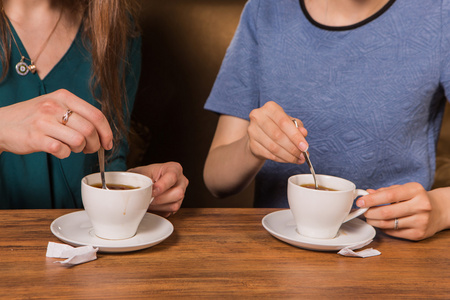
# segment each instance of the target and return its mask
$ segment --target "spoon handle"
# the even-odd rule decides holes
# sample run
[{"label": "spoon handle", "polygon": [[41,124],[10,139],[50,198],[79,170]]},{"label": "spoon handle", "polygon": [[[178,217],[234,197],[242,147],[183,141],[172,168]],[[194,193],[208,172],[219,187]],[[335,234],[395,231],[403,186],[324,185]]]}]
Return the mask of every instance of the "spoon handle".
[{"label": "spoon handle", "polygon": [[105,165],[104,152],[104,148],[102,147],[100,147],[99,151],[98,149],[98,153],[100,172],[102,184],[102,189],[107,189],[106,185],[105,176]]}]

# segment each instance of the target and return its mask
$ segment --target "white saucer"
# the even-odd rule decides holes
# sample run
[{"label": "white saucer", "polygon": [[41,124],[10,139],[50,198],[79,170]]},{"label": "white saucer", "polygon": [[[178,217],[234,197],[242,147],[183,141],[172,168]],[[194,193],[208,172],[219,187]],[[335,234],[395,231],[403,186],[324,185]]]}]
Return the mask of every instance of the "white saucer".
[{"label": "white saucer", "polygon": [[279,239],[294,246],[311,250],[328,251],[332,251],[339,250],[345,247],[359,244],[363,244],[373,239],[376,234],[375,230],[373,227],[362,220],[357,218],[347,222],[342,225],[336,237],[332,239],[317,239],[301,236],[296,230],[295,222],[291,212],[288,208],[287,210],[276,211],[265,216],[262,220],[262,224],[264,227],[270,234]]},{"label": "white saucer", "polygon": [[139,250],[153,246],[161,242],[171,235],[174,229],[172,224],[166,219],[150,213],[146,213],[141,223],[135,236],[128,239],[118,240],[109,240],[100,238],[95,235],[90,221],[85,210],[64,215],[54,220],[50,227],[53,234],[59,239],[74,246],[81,246],[90,245],[96,248],[98,247],[100,252],[127,252]]}]

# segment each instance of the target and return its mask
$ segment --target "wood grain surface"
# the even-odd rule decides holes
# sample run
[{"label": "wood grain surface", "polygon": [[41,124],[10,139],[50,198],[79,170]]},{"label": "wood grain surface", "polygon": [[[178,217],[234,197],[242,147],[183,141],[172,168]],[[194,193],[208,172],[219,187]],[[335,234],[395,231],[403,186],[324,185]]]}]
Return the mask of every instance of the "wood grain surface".
[{"label": "wood grain surface", "polygon": [[344,257],[334,252],[322,252],[305,250],[291,246],[272,237],[261,225],[262,217],[276,209],[232,208],[183,208],[170,219],[175,228],[173,234],[163,242],[151,248],[127,253],[98,253],[98,260],[72,267],[66,267],[53,262],[59,259],[45,257],[48,241],[61,242],[49,231],[52,220],[74,210],[0,210],[0,299],[25,299],[30,298],[53,299],[108,299],[158,298],[217,299],[229,298],[238,299],[260,298],[265,299],[331,299],[349,298],[354,299],[450,299],[450,231],[441,232],[433,237],[420,242],[413,242],[392,238],[379,232],[370,246],[381,251],[382,255],[369,258],[356,258]]}]

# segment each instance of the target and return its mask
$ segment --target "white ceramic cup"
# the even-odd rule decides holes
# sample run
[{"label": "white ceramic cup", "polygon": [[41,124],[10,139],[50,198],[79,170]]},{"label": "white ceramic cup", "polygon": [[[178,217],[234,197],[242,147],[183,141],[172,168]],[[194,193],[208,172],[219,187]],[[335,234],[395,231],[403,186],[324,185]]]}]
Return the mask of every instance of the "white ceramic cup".
[{"label": "white ceramic cup", "polygon": [[106,184],[117,184],[133,186],[139,188],[124,190],[107,190],[91,186],[101,183],[100,173],[96,173],[85,176],[81,181],[82,201],[86,212],[93,226],[96,235],[101,238],[108,239],[126,239],[134,236],[151,202],[153,201],[152,192],[153,181],[148,177],[140,174],[129,172],[105,172]]},{"label": "white ceramic cup", "polygon": [[336,236],[342,224],[366,212],[368,208],[361,208],[350,213],[354,200],[358,196],[366,195],[368,194],[365,190],[357,189],[354,183],[348,180],[342,178],[326,175],[316,175],[318,185],[335,190],[335,191],[317,190],[313,188],[302,187],[301,185],[308,184],[314,185],[314,181],[311,174],[302,174],[291,176],[288,180],[288,202],[296,223],[298,233],[303,236],[321,239],[330,239]]}]

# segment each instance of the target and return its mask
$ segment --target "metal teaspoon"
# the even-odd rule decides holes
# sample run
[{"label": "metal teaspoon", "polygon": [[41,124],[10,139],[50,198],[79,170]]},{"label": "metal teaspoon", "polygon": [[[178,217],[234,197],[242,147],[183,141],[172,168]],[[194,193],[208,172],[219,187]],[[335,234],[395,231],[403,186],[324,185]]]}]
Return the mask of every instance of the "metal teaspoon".
[{"label": "metal teaspoon", "polygon": [[[303,151],[305,152],[302,152],[309,167],[314,180],[315,189],[318,189],[318,183],[317,185],[316,175],[313,167],[308,154],[307,151]],[[298,128],[298,124],[296,120],[295,119],[291,120],[293,121],[296,127],[297,128]]]},{"label": "metal teaspoon", "polygon": [[105,165],[104,152],[104,148],[102,147],[99,148],[98,153],[100,172],[102,184],[102,189],[108,189],[106,185],[105,176]]}]

